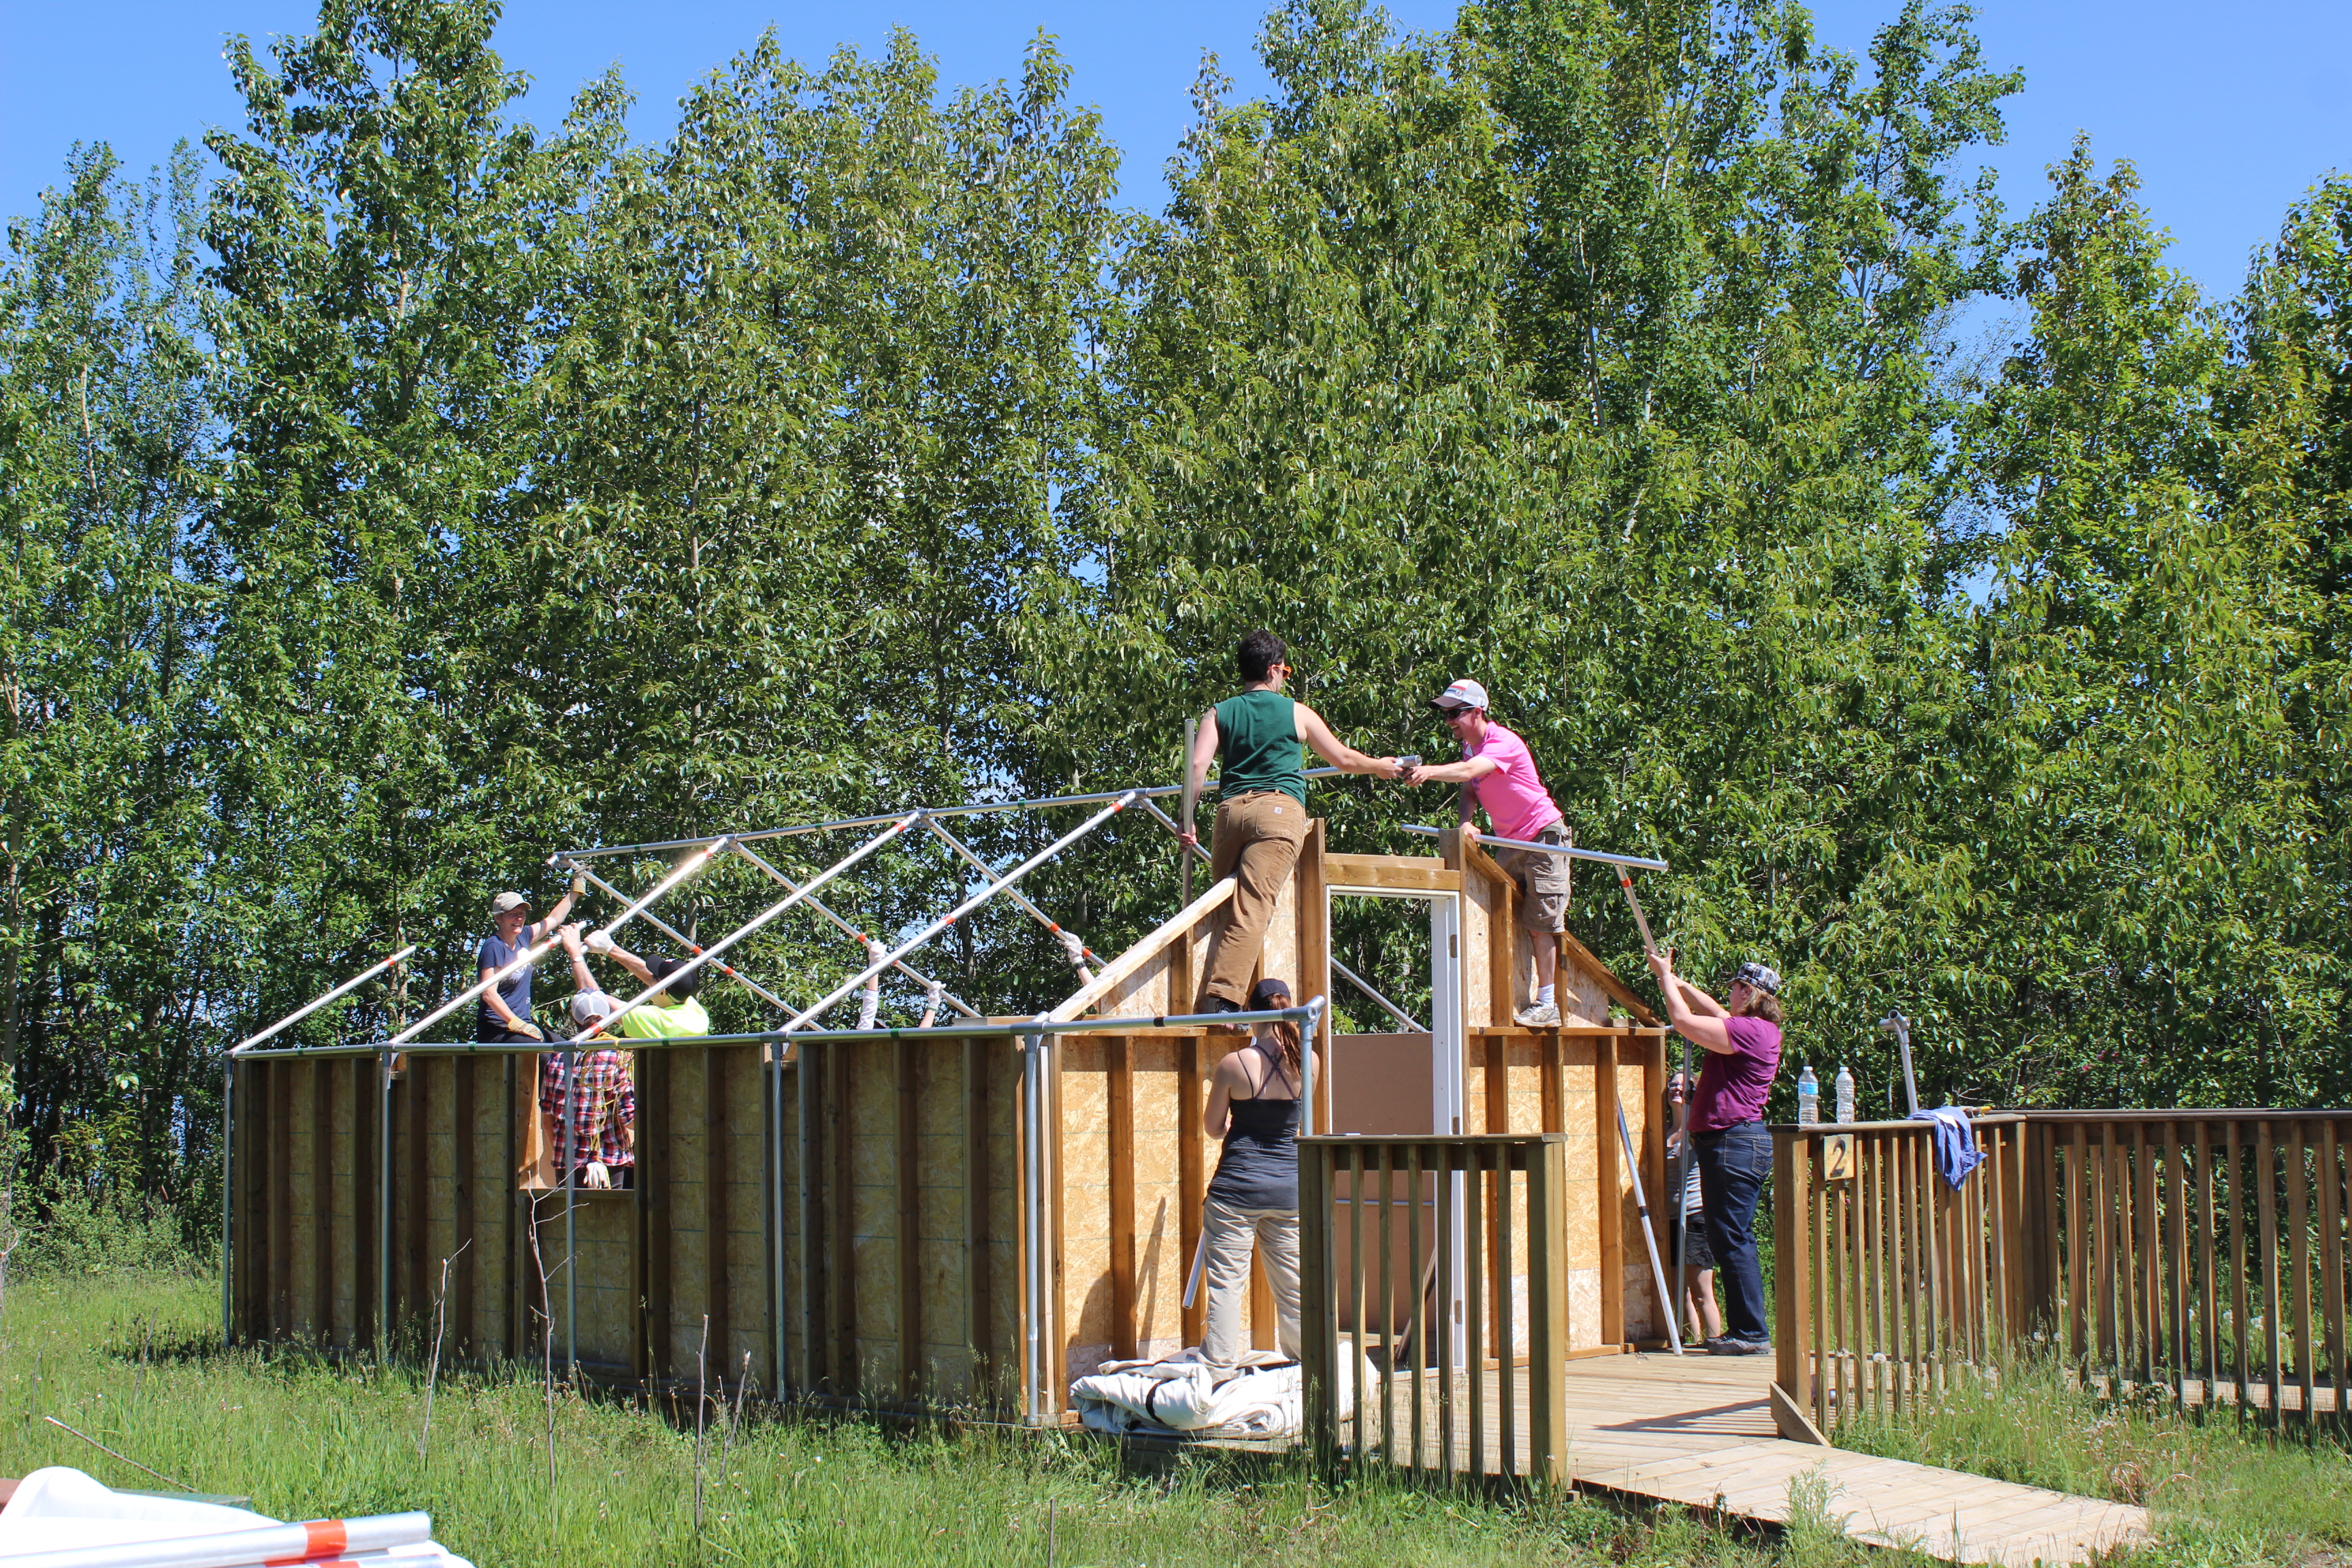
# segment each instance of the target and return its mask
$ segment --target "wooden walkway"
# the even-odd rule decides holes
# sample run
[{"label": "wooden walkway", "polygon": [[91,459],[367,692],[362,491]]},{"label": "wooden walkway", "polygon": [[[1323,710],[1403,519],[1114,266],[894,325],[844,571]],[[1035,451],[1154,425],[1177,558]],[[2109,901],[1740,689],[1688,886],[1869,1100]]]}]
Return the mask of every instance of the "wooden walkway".
[{"label": "wooden walkway", "polygon": [[[1928,1466],[1784,1440],[1776,1434],[1769,1403],[1772,1359],[1646,1354],[1581,1359],[1567,1365],[1570,1474],[1580,1486],[1780,1523],[1790,1517],[1792,1487],[1825,1486],[1828,1514],[1864,1542],[1916,1549],[1948,1561],[2025,1567],[2089,1563],[2095,1552],[2146,1537],[2146,1510]],[[1482,1391],[1486,1419],[1477,1468],[1494,1474],[1505,1468],[1496,1416],[1498,1378],[1491,1370]],[[1433,1375],[1425,1379],[1422,1460],[1435,1466],[1440,1446]],[[1395,1455],[1402,1460],[1412,1448],[1408,1386],[1397,1385]],[[1455,1468],[1466,1473],[1474,1459],[1466,1429],[1452,1434]],[[1367,1450],[1380,1448],[1376,1396],[1368,1413]],[[1526,1436],[1519,1433],[1510,1469],[1524,1471]],[[1515,1373],[1519,1411],[1527,1409],[1524,1370]],[[1456,1405],[1466,1428],[1466,1399]]]}]

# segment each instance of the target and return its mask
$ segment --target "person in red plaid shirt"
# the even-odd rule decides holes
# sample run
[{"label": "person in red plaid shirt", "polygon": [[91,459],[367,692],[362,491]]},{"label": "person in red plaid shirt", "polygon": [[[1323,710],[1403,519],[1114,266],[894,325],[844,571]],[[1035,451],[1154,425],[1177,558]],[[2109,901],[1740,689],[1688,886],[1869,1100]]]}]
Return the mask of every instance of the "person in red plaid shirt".
[{"label": "person in red plaid shirt", "polygon": [[[551,1053],[542,1060],[540,1108],[551,1156],[561,1163],[568,1144],[572,1168],[571,1185],[599,1189],[634,1186],[634,1089],[627,1058],[617,1050],[601,1048],[574,1053]],[[572,1009],[575,1025],[583,1029],[593,1026],[617,1005],[602,992],[584,991],[574,997]]]}]

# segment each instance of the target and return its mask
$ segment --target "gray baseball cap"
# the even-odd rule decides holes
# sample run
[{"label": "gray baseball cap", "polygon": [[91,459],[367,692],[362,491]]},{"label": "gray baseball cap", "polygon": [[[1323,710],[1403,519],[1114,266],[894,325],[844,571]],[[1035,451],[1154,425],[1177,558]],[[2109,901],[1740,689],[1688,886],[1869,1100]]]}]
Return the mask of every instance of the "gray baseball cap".
[{"label": "gray baseball cap", "polygon": [[529,900],[521,892],[509,890],[499,893],[493,900],[490,906],[490,912],[495,917],[518,909],[528,908]]}]

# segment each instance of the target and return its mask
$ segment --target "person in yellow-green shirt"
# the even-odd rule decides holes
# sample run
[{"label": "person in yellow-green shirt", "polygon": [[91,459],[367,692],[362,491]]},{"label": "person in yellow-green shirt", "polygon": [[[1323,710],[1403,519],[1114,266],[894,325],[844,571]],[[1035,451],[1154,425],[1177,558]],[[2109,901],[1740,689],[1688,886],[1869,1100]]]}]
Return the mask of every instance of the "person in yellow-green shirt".
[{"label": "person in yellow-green shirt", "polygon": [[667,957],[645,959],[618,946],[603,931],[589,933],[583,942],[576,924],[563,929],[562,942],[572,960],[575,984],[583,992],[599,988],[585,957],[588,952],[611,958],[644,984],[661,986],[641,1005],[622,1015],[612,1027],[616,1036],[632,1038],[702,1037],[711,1032],[708,1013],[695,997],[702,971],[679,973],[686,961]]}]

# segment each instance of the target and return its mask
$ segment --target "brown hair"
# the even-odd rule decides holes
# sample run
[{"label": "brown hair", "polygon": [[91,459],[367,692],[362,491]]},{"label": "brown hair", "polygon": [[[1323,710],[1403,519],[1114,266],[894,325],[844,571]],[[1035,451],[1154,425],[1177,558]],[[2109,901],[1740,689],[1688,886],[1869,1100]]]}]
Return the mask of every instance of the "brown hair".
[{"label": "brown hair", "polygon": [[[1279,1048],[1282,1067],[1295,1089],[1303,1089],[1303,1037],[1297,1023],[1287,1019],[1276,1021],[1268,1026]],[[1250,1010],[1271,1010],[1290,1005],[1291,994],[1286,983],[1276,979],[1261,979],[1253,988],[1250,996]]]},{"label": "brown hair", "polygon": [[1741,1015],[1760,1018],[1778,1026],[1783,1021],[1779,997],[1750,984],[1747,1005]]}]

